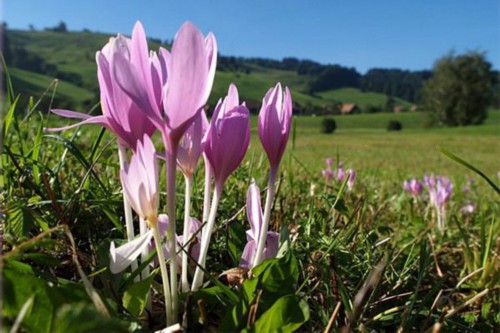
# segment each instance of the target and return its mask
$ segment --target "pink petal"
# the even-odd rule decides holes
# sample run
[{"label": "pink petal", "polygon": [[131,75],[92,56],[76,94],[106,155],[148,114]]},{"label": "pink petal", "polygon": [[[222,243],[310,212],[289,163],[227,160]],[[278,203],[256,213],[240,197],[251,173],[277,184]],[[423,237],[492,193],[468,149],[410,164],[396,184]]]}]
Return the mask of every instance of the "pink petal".
[{"label": "pink petal", "polygon": [[190,123],[198,113],[206,102],[205,95],[208,73],[207,59],[205,46],[205,42],[201,33],[195,26],[188,22],[181,27],[176,37],[171,50],[171,58],[169,70],[169,86],[164,99],[164,105],[166,116],[166,125],[170,132],[169,134],[174,144],[177,144],[185,130],[189,127]]}]

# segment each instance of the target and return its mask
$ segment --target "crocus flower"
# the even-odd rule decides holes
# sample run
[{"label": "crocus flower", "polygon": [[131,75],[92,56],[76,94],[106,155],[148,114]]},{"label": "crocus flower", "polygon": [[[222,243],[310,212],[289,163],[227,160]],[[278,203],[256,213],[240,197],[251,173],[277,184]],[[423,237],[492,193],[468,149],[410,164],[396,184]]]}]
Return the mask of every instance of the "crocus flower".
[{"label": "crocus flower", "polygon": [[[99,124],[106,127],[116,135],[121,144],[135,150],[137,142],[141,141],[145,133],[150,136],[154,133],[155,128],[151,120],[117,83],[114,73],[116,65],[115,58],[120,57],[128,59],[130,66],[134,66],[139,77],[149,77],[149,81],[142,79],[141,84],[153,85],[153,82],[158,82],[156,89],[161,91],[161,82],[166,82],[166,72],[162,74],[157,56],[148,54],[146,39],[142,25],[138,21],[133,30],[132,39],[119,35],[111,39],[96,55],[96,60],[98,67],[97,74],[100,88],[101,106],[104,115],[94,116],[61,109],[51,110],[55,114],[69,118],[83,119],[84,120],[72,125],[59,128],[48,128],[47,131],[58,131],[72,128],[87,124]],[[153,92],[153,87],[149,90]]]},{"label": "crocus flower", "polygon": [[277,168],[281,160],[283,154],[285,150],[289,135],[292,115],[292,99],[288,87],[285,88],[285,92],[283,94],[281,84],[277,83],[275,87],[268,90],[263,100],[261,109],[259,113],[258,122],[258,131],[260,140],[270,162],[271,168]]},{"label": "crocus flower", "polygon": [[343,162],[340,161],[338,164],[338,168],[336,173],[338,182],[342,182],[345,178],[346,176],[346,174],[343,168]]},{"label": "crocus flower", "polygon": [[[157,221],[157,212],[159,199],[158,182],[158,167],[156,158],[154,145],[149,137],[145,135],[142,141],[137,144],[136,152],[132,157],[130,163],[125,169],[120,171],[120,174],[124,192],[127,199],[132,207],[141,218],[145,219],[151,228],[156,227]],[[146,247],[147,244],[153,236],[152,230],[150,230],[137,238],[116,249],[113,242],[110,249],[111,255],[110,269],[114,274],[128,267]]]},{"label": "crocus flower", "polygon": [[[119,84],[144,112],[146,112],[162,132],[169,149],[175,147],[196,116],[200,113],[208,98],[213,84],[217,58],[217,45],[214,35],[210,33],[205,39],[201,33],[191,22],[187,22],[182,25],[175,38],[170,52],[164,49],[160,49],[159,62],[162,73],[168,73],[168,81],[164,81],[163,89],[155,90],[155,99],[150,98],[151,94],[148,92],[149,86],[141,84],[141,72],[129,64],[123,56],[118,57],[117,62],[119,66],[114,70]],[[157,96],[159,91],[162,96]]]},{"label": "crocus flower", "polygon": [[352,169],[348,169],[347,172],[349,173],[349,177],[347,182],[347,186],[349,190],[351,190],[353,189],[356,177],[356,172]]},{"label": "crocus flower", "polygon": [[460,209],[460,212],[464,215],[469,215],[473,213],[474,213],[476,207],[474,203],[473,202],[469,202]]},{"label": "crocus flower", "polygon": [[185,133],[179,144],[177,158],[177,164],[186,177],[192,176],[197,165],[199,159],[203,151],[202,140],[203,137],[208,128],[209,124],[205,112],[200,112],[192,124]]},{"label": "crocus flower", "polygon": [[[200,229],[202,225],[200,221],[193,217],[191,217],[190,229],[188,235],[189,240],[192,236],[192,235],[196,234],[196,237],[192,241],[192,246],[190,243],[186,249],[195,260],[197,260],[199,256],[199,250],[201,238],[201,234]],[[158,227],[160,235],[164,235],[167,231],[169,227],[169,222],[167,214],[160,214],[158,217]],[[178,267],[182,267],[181,252],[180,250],[184,235],[176,235],[176,260]],[[169,250],[168,246],[164,245],[163,248],[165,257],[170,257]],[[149,247],[154,248],[155,244],[151,237]]]},{"label": "crocus flower", "polygon": [[333,162],[331,157],[327,157],[326,162],[327,166],[326,169],[322,170],[322,174],[325,179],[326,184],[327,183],[330,183],[334,176],[334,172],[331,167]]},{"label": "crocus flower", "polygon": [[422,187],[422,183],[417,180],[416,178],[413,178],[409,180],[405,180],[403,184],[403,189],[409,193],[414,197],[418,197],[422,191],[423,185]]},{"label": "crocus flower", "polygon": [[216,185],[221,187],[230,174],[239,166],[245,154],[249,144],[250,132],[249,111],[243,102],[240,106],[238,92],[236,86],[231,84],[228,91],[228,95],[223,100],[218,102],[208,129],[204,138],[205,152],[206,156],[209,161],[213,171]]},{"label": "crocus flower", "polygon": [[[226,97],[218,102],[208,129],[203,139],[205,156],[208,160],[215,180],[215,189],[208,218],[207,223],[203,230],[200,252],[200,258],[198,264],[204,268],[209,244],[216,216],[219,201],[224,183],[229,176],[238,166],[241,162],[249,145],[250,133],[249,111],[243,102],[240,106],[238,92],[236,86],[231,84]],[[198,266],[194,276],[191,290],[196,292],[203,282],[203,271]]]},{"label": "crocus flower", "polygon": [[132,157],[130,163],[126,169],[120,171],[121,180],[125,194],[132,207],[138,215],[148,221],[148,223],[156,223],[159,198],[158,181],[158,167],[155,148],[150,138],[145,135],[142,143],[138,143],[136,152]]},{"label": "crocus flower", "polygon": [[[260,190],[253,180],[247,192],[246,208],[247,216],[250,226],[250,230],[247,230],[247,243],[243,251],[239,266],[246,268],[251,268],[257,249],[258,236],[260,235],[263,222],[263,215],[261,205]],[[277,232],[267,231],[264,250],[263,253],[263,259],[274,258],[278,252],[279,240],[279,235]]]},{"label": "crocus flower", "polygon": [[451,182],[448,178],[444,177],[436,177],[432,176],[428,177],[426,182],[429,192],[430,203],[435,209],[437,213],[438,227],[442,232],[444,229],[446,217],[446,205],[452,193],[453,186]]}]

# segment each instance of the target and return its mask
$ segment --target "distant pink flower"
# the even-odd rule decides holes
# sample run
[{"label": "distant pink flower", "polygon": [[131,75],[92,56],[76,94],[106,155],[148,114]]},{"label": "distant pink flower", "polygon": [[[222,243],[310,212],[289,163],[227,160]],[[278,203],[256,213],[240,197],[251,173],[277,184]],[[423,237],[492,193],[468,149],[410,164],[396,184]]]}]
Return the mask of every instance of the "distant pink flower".
[{"label": "distant pink flower", "polygon": [[268,90],[263,100],[261,109],[259,113],[258,122],[258,131],[260,140],[270,162],[272,168],[277,168],[285,150],[289,135],[292,115],[292,99],[288,87],[285,88],[285,92],[283,94],[281,84],[277,83],[275,87]]},{"label": "distant pink flower", "polygon": [[124,170],[120,170],[120,174],[124,192],[128,201],[137,214],[151,223],[155,222],[157,218],[157,213],[159,200],[158,181],[158,167],[154,145],[149,137],[145,134],[143,142],[138,142],[136,152],[132,157],[130,163]]},{"label": "distant pink flower", "polygon": [[411,194],[413,197],[417,197],[421,194],[423,187],[422,183],[417,180],[416,178],[412,178],[412,179],[404,181],[403,186],[404,190]]},{"label": "distant pink flower", "polygon": [[330,183],[334,176],[334,172],[331,167],[332,167],[332,158],[328,157],[326,160],[327,167],[325,168],[327,169],[322,170],[322,174],[325,179],[326,184]]},{"label": "distant pink flower", "polygon": [[435,209],[437,213],[438,223],[438,228],[443,232],[446,220],[446,205],[450,198],[452,193],[453,186],[451,182],[448,178],[444,177],[436,177],[432,176],[428,177],[424,177],[424,182],[429,192],[430,203]]},{"label": "distant pink flower", "polygon": [[338,182],[342,182],[345,178],[346,176],[346,174],[343,168],[343,162],[340,161],[338,164],[338,168],[336,173]]},{"label": "distant pink flower", "polygon": [[356,173],[355,170],[351,169],[348,169],[349,177],[348,181],[347,182],[347,186],[349,190],[351,190],[353,189],[356,177]]},{"label": "distant pink flower", "polygon": [[473,213],[474,213],[476,207],[474,203],[473,202],[469,202],[469,203],[463,206],[460,210],[460,212],[464,215],[469,215]]},{"label": "distant pink flower", "polygon": [[204,138],[205,152],[206,156],[209,161],[213,171],[216,185],[221,187],[230,174],[239,166],[245,154],[249,144],[250,132],[249,111],[243,102],[240,106],[238,92],[236,86],[231,84],[229,88],[228,94],[223,100],[219,100],[208,129]]},{"label": "distant pink flower", "polygon": [[189,176],[193,174],[203,150],[202,139],[208,128],[209,124],[205,112],[201,111],[192,124],[184,134],[179,144],[177,158],[177,163],[184,175]]},{"label": "distant pink flower", "polygon": [[[96,59],[98,67],[97,74],[100,88],[101,104],[103,115],[96,116],[65,110],[56,109],[50,111],[62,117],[84,119],[79,123],[59,128],[48,128],[47,131],[58,131],[72,128],[87,124],[99,124],[107,128],[114,133],[122,144],[134,150],[138,141],[142,140],[144,134],[151,136],[156,129],[149,118],[118,84],[114,75],[114,69],[117,65],[115,61],[117,57],[122,57],[127,59],[129,66],[133,66],[138,76],[142,77],[140,85],[151,86],[150,94],[152,94],[153,81],[158,83],[156,89],[161,91],[161,86],[166,80],[166,73],[162,74],[158,60],[155,54],[150,55],[147,49],[147,42],[142,25],[137,21],[130,39],[120,35],[111,39],[96,55]],[[154,96],[146,96],[145,98],[154,98]]]},{"label": "distant pink flower", "polygon": [[[253,180],[247,192],[247,200],[246,205],[247,217],[250,224],[250,230],[247,230],[247,243],[244,249],[239,266],[246,268],[250,268],[254,260],[257,249],[257,244],[263,223],[263,215],[261,205],[260,190]],[[266,236],[265,245],[262,258],[264,259],[273,258],[277,255],[279,243],[279,233],[268,231]]]}]

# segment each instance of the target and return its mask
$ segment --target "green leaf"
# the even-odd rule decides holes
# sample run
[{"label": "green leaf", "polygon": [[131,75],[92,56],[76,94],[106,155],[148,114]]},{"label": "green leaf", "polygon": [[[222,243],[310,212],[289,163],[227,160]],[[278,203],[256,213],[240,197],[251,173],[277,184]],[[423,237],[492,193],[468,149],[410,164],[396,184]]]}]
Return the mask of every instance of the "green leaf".
[{"label": "green leaf", "polygon": [[91,304],[83,302],[75,304],[67,304],[62,306],[57,312],[54,325],[54,333],[64,333],[68,332],[77,333],[96,332],[94,333],[117,332],[128,332],[127,325],[122,321],[112,318],[107,318],[100,314]]},{"label": "green leaf", "polygon": [[246,243],[246,234],[245,229],[242,224],[238,223],[231,223],[228,228],[228,245],[229,253],[232,259],[233,259],[233,263],[237,265],[239,262],[244,248]]},{"label": "green leaf", "polygon": [[481,171],[472,165],[451,152],[441,147],[437,147],[438,152],[439,151],[451,159],[471,170],[476,173],[481,177],[486,180],[487,183],[495,190],[498,195],[500,195],[500,188],[496,185]]},{"label": "green leaf", "polygon": [[146,304],[146,301],[149,296],[152,282],[156,274],[153,274],[146,279],[139,282],[133,284],[128,287],[124,294],[122,299],[124,307],[134,316],[139,316],[143,311]]},{"label": "green leaf", "polygon": [[302,326],[306,322],[308,321],[310,316],[309,309],[307,302],[302,299],[297,295],[288,295],[280,298],[256,321],[254,327],[249,331],[254,332],[293,332]]}]

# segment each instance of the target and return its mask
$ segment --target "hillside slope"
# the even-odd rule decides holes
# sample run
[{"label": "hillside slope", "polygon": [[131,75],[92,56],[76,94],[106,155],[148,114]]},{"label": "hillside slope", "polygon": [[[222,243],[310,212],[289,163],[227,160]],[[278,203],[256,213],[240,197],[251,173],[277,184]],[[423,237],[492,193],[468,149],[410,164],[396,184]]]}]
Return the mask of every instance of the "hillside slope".
[{"label": "hillside slope", "polygon": [[[110,36],[106,34],[87,32],[68,32],[7,30],[7,34],[10,51],[15,53],[22,49],[46,67],[51,67],[56,74],[52,76],[42,70],[36,73],[27,69],[12,68],[11,73],[14,86],[16,92],[28,95],[41,96],[47,89],[55,75],[59,80],[57,96],[56,101],[67,107],[80,108],[86,108],[98,101],[98,86],[96,75],[95,53],[107,42]],[[235,83],[238,87],[241,99],[246,101],[249,106],[253,111],[257,110],[266,91],[279,81],[285,86],[289,86],[297,108],[308,113],[319,113],[341,103],[357,103],[361,108],[374,104],[383,106],[388,97],[384,94],[363,92],[356,88],[340,89],[326,91],[312,95],[307,93],[309,84],[316,78],[312,75],[300,75],[295,71],[269,68],[248,62],[246,71],[218,71],[216,77],[212,94],[208,103],[213,107],[219,98],[225,96],[229,83]],[[150,41],[150,49],[156,49],[160,46],[159,40]],[[405,101],[396,98],[397,103],[406,106],[410,104]]]}]

